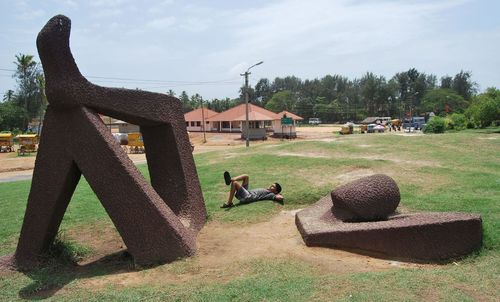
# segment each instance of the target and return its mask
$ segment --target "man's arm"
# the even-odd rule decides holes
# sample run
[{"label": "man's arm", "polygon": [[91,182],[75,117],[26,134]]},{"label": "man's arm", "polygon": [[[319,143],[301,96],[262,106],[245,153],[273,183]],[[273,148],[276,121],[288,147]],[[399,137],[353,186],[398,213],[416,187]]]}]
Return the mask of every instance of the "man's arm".
[{"label": "man's arm", "polygon": [[282,195],[278,194],[276,194],[274,198],[276,201],[283,201],[284,197]]}]

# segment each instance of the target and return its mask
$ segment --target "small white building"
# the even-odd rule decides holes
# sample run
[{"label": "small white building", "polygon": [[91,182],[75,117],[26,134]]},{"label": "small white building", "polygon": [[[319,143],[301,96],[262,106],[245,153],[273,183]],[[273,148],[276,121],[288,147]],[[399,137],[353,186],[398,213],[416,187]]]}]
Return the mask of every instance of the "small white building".
[{"label": "small white building", "polygon": [[[218,114],[218,113],[207,108],[203,108],[203,112],[201,108],[199,108],[184,114],[184,118],[186,122],[187,131],[199,132],[204,130],[207,131],[212,131],[212,123],[208,119],[213,116]],[[202,126],[204,120],[205,124],[205,130]]]},{"label": "small white building", "polygon": [[[215,112],[205,108],[202,115],[201,107],[185,114],[186,126],[188,131],[203,131],[202,124],[205,119],[205,131],[212,132],[234,132],[241,133],[242,139],[246,139],[246,104],[241,104],[220,113]],[[267,132],[274,132],[273,136],[277,137],[296,138],[296,125],[298,121],[303,120],[303,118],[288,111],[284,111],[277,114],[261,107],[250,103],[248,105],[249,135],[249,139],[254,140],[267,139]],[[292,124],[282,125],[280,120],[284,117],[292,118]]]},{"label": "small white building", "polygon": [[[219,132],[242,132],[246,119],[246,104],[241,104],[237,106],[220,113],[208,119],[213,124],[213,130]],[[276,114],[259,106],[252,104],[248,104],[250,129],[264,129],[264,134],[271,126],[271,121],[276,118]],[[253,139],[263,139],[260,134],[259,137]],[[257,130],[255,131],[261,133],[263,130]]]},{"label": "small white building", "polygon": [[[284,138],[297,138],[296,130],[296,126],[297,122],[303,120],[303,118],[297,115],[287,111],[283,111],[275,115],[278,117],[272,121],[273,137]],[[282,118],[292,118],[292,124],[282,124]]]},{"label": "small white building", "polygon": [[236,118],[234,120],[241,122],[241,127],[242,131],[241,138],[246,140],[246,134],[248,133],[249,140],[263,140],[267,139],[267,130],[270,124],[275,118],[274,113],[270,112],[270,114],[266,114],[259,112],[255,111],[251,111],[248,116],[249,124],[249,129],[247,133],[246,126],[246,113],[243,115]]}]

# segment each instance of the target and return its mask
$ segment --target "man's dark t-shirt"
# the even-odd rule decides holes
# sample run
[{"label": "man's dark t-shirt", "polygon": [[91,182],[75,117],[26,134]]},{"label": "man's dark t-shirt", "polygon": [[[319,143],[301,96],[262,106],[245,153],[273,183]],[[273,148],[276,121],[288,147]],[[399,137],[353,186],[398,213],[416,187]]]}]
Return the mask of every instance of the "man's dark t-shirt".
[{"label": "man's dark t-shirt", "polygon": [[236,192],[235,196],[240,202],[241,203],[249,203],[264,200],[275,200],[276,194],[267,189],[261,188],[252,190],[248,190],[248,186],[243,186],[239,188],[240,189]]}]

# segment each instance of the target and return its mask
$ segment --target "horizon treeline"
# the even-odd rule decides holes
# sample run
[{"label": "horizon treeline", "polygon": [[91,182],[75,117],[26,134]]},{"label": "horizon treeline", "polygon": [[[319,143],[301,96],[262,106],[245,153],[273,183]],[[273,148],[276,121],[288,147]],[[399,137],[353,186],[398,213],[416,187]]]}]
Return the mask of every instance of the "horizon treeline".
[{"label": "horizon treeline", "polygon": [[[325,122],[359,121],[369,116],[389,116],[395,118],[400,118],[411,115],[416,116],[432,112],[436,114],[461,113],[467,108],[478,90],[478,86],[472,79],[472,73],[468,71],[461,71],[453,76],[446,75],[439,78],[432,74],[427,74],[412,68],[407,71],[396,73],[392,78],[388,79],[370,72],[365,73],[361,78],[352,80],[342,75],[327,75],[321,78],[303,80],[295,76],[277,77],[272,81],[266,78],[261,78],[254,87],[248,87],[249,102],[275,112],[286,110],[292,112],[306,119],[316,117]],[[228,98],[220,99],[204,100],[202,96],[196,93],[190,97],[184,90],[179,96],[186,112],[200,107],[202,100],[209,109],[219,112],[229,109],[244,102],[245,87],[240,87],[240,98],[232,99]],[[176,96],[171,89],[168,94]]]},{"label": "horizon treeline", "polygon": [[[478,95],[478,85],[473,81],[471,72],[462,70],[453,76],[446,75],[439,78],[432,74],[427,74],[412,68],[406,71],[397,73],[389,79],[368,71],[360,78],[350,79],[341,75],[326,75],[321,78],[303,80],[295,76],[277,77],[273,80],[265,78],[259,79],[255,86],[248,88],[249,102],[274,112],[289,111],[307,119],[312,117],[319,118],[324,122],[360,121],[369,116],[385,116],[396,118],[424,115],[430,112],[443,116],[454,113],[463,113],[484,95],[497,101],[498,88],[486,89],[485,93]],[[33,55],[17,54],[15,63],[16,69],[13,75],[17,83],[15,90],[8,90],[0,103],[0,130],[29,131],[29,123],[35,119],[41,124],[48,103],[45,93],[45,81],[41,65],[35,61]],[[200,94],[196,93],[190,96],[183,90],[179,96],[172,89],[166,94],[178,97],[181,101],[185,113],[197,108],[203,103],[210,109],[219,113],[245,102],[245,87],[240,87],[240,97],[233,99],[229,98],[205,100]],[[496,107],[498,102],[496,101],[484,108]],[[493,120],[500,120],[495,114]],[[492,110],[484,109],[485,113]],[[491,109],[497,113],[498,109]]]}]

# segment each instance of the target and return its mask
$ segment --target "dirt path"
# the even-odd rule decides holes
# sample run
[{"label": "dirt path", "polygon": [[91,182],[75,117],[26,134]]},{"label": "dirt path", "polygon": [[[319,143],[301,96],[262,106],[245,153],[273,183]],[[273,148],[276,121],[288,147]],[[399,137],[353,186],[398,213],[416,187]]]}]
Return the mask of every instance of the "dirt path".
[{"label": "dirt path", "polygon": [[[17,153],[0,153],[0,182],[8,182],[22,180],[31,179],[36,157],[36,152],[29,156],[21,157],[23,156],[17,156]],[[239,144],[227,145],[219,145],[201,144],[195,146],[194,154],[220,150],[227,150],[227,148],[235,147],[239,147]],[[145,154],[128,154],[129,158],[136,164],[146,163],[146,159]]]},{"label": "dirt path", "polygon": [[[196,279],[228,281],[243,274],[251,261],[260,259],[291,260],[298,260],[309,264],[321,273],[334,273],[338,274],[371,271],[382,271],[392,269],[396,267],[422,267],[426,265],[373,258],[344,251],[325,248],[314,248],[306,247],[295,225],[294,218],[296,211],[282,211],[268,221],[249,225],[229,225],[216,222],[210,222],[202,229],[197,239],[198,251],[195,257],[176,263],[168,264],[145,271],[137,271],[124,267],[111,274],[81,279],[80,286],[89,288],[104,287],[111,284],[126,286],[130,285],[175,283]],[[124,250],[124,244],[113,226],[109,225],[99,231],[99,236],[95,236],[96,230],[72,230],[66,234],[72,239],[83,244],[91,246],[95,254],[90,258],[80,263],[82,270],[86,266],[92,266],[94,261],[98,261],[101,257]]]}]

